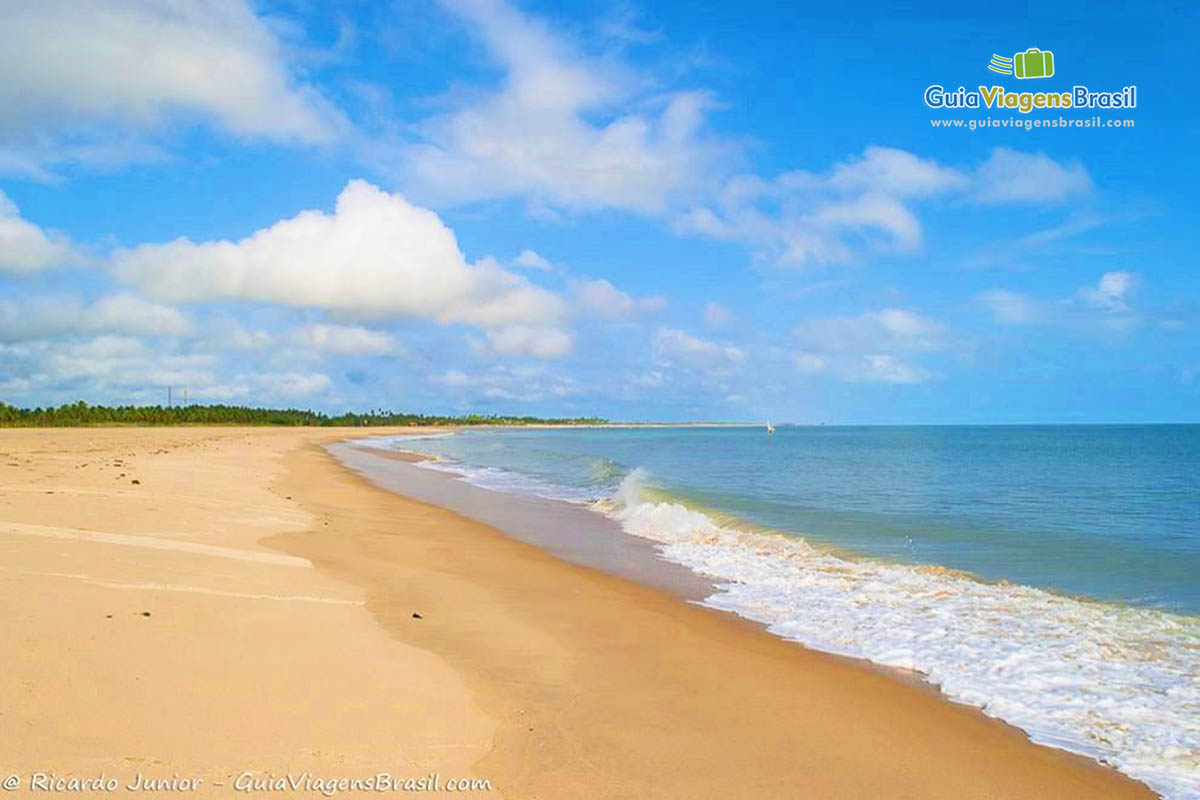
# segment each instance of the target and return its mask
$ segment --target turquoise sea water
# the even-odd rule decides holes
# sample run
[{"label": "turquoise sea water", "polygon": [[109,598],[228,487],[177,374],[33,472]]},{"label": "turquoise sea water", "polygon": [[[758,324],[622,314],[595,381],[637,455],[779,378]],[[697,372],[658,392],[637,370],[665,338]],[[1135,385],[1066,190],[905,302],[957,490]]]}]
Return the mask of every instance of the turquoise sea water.
[{"label": "turquoise sea water", "polygon": [[781,427],[770,437],[762,427],[471,430],[414,441],[403,436],[384,444],[439,456],[425,467],[451,472],[484,488],[563,499],[618,520],[626,532],[654,541],[661,556],[713,580],[718,588],[705,604],[762,622],[774,633],[812,647],[919,671],[951,697],[1024,728],[1037,741],[1093,756],[1145,782],[1168,798],[1200,798],[1200,426],[1034,426],[1026,427]]},{"label": "turquoise sea water", "polygon": [[1077,595],[1200,614],[1200,426],[928,427],[780,427],[772,437],[760,428],[662,428],[472,431],[423,443],[420,449],[473,466],[510,471],[509,488],[577,498],[609,496],[634,468],[646,470],[648,482],[685,503],[733,515],[747,522],[870,555],[911,563],[934,564],[967,571],[989,580],[1005,580]]}]

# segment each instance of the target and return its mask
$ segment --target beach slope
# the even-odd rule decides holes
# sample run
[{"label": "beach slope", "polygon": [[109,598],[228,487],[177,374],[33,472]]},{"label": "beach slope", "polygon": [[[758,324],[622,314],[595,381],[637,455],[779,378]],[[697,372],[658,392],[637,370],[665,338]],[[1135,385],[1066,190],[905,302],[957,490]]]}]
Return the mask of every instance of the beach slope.
[{"label": "beach slope", "polygon": [[779,640],[751,625],[619,578],[571,565],[455,514],[378,489],[334,460],[320,445],[347,433],[313,430],[213,429],[81,429],[0,432],[1,645],[10,665],[0,677],[0,768],[15,773],[199,775],[225,783],[244,772],[468,776],[489,779],[504,796],[526,798],[1047,798],[1149,798],[1147,789],[1081,757],[1030,744],[1021,732],[940,698],[933,690]]}]

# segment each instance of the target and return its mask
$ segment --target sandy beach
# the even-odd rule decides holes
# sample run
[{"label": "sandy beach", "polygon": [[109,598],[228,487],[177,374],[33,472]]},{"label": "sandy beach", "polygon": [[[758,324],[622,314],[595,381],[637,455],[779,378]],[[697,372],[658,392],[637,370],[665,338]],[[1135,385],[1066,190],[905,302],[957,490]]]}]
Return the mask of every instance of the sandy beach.
[{"label": "sandy beach", "polygon": [[19,776],[24,795],[34,772],[68,778],[199,780],[194,796],[231,796],[238,780],[307,775],[319,780],[391,778],[490,781],[473,795],[521,798],[1153,798],[1141,785],[1086,759],[1033,744],[1018,730],[861,664],[804,649],[730,616],[685,603],[667,593],[564,561],[448,511],[378,489],[334,460],[320,445],[348,437],[345,429],[85,428],[0,431],[0,646],[8,657],[0,678],[0,773]]}]

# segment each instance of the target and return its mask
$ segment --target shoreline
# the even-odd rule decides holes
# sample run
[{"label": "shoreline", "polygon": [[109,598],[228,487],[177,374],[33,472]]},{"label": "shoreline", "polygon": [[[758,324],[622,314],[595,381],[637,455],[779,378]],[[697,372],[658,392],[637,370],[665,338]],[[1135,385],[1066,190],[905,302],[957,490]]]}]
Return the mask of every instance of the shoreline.
[{"label": "shoreline", "polygon": [[[928,686],[947,701],[962,704],[1024,731],[1033,742],[1075,754],[1110,767],[1168,797],[1192,797],[1200,786],[1196,783],[1194,649],[1197,617],[1173,610],[984,577],[969,571],[862,554],[739,521],[716,508],[690,504],[687,493],[673,493],[651,478],[649,492],[639,492],[636,470],[603,494],[588,491],[586,466],[564,471],[564,479],[518,451],[505,458],[494,452],[506,439],[492,433],[478,447],[394,439],[371,444],[446,453],[448,464],[424,464],[514,503],[527,496],[554,497],[620,522],[621,531],[655,543],[655,558],[691,569],[713,587],[700,604],[748,621],[791,643],[858,662],[891,676]],[[611,454],[590,439],[565,439],[530,439],[554,465],[574,446],[600,461]],[[640,463],[627,447],[620,458],[626,463]],[[611,502],[592,502],[617,491]]]},{"label": "shoreline", "polygon": [[[107,774],[228,780],[246,768],[278,774],[306,770],[319,777],[375,772],[488,778],[498,791],[475,796],[637,798],[720,797],[1150,798],[1147,788],[1083,757],[1032,744],[1020,731],[918,686],[776,638],[750,622],[681,601],[662,591],[569,563],[484,525],[371,485],[325,452],[322,444],[352,438],[347,431],[159,428],[0,431],[0,544],[7,581],[0,583],[0,645],[17,656],[0,680],[0,749],[13,773]],[[208,784],[200,796],[230,796]]]},{"label": "shoreline", "polygon": [[[785,539],[800,538],[815,550],[851,562],[880,562],[903,566],[935,569],[942,573],[954,575],[978,584],[996,587],[1019,585],[1063,599],[1110,607],[1114,609],[1138,608],[1168,616],[1196,616],[1188,612],[1155,606],[1133,606],[1122,600],[1108,599],[1081,592],[1074,592],[1048,585],[1018,584],[1004,577],[990,578],[969,570],[930,562],[904,561],[863,552],[816,537],[810,533],[765,527],[720,509],[681,503],[687,508],[713,518],[731,521],[734,527],[763,535]],[[416,449],[388,449],[354,443],[354,448],[378,457],[410,463],[442,460],[441,456]],[[479,486],[482,491],[505,494],[502,490]],[[873,664],[873,662],[851,656],[841,656]],[[345,440],[345,443],[360,442],[361,439]],[[465,476],[457,479],[470,483]],[[716,427],[702,424],[695,427]],[[422,438],[427,434],[413,434]],[[451,471],[445,474],[458,475]]]},{"label": "shoreline", "polygon": [[[715,581],[687,570],[689,576],[684,585],[656,581],[653,572],[648,576],[600,562],[589,560],[584,553],[556,552],[554,547],[542,544],[497,525],[491,525],[477,516],[441,502],[415,497],[398,488],[394,489],[385,485],[381,475],[374,476],[349,464],[330,448],[343,445],[376,458],[398,461],[408,465],[440,460],[438,456],[417,450],[401,450],[383,449],[361,444],[361,439],[323,444],[323,448],[334,456],[338,463],[381,490],[457,514],[496,530],[508,538],[529,544],[568,564],[599,572],[658,590],[680,602],[704,609],[797,646],[888,677],[927,691],[941,700],[976,710],[975,706],[957,701],[943,694],[940,687],[919,671],[891,665],[877,663],[865,658],[822,650],[771,633],[769,624],[730,610],[707,604],[705,600],[718,590]],[[485,495],[498,495],[492,502],[504,499],[506,495],[498,490],[478,487],[453,473],[435,471],[432,479],[437,482],[465,483]],[[644,541],[618,530],[602,531],[601,535],[631,538],[644,545]],[[648,550],[643,554],[666,566],[679,566]],[[573,509],[585,518],[592,517],[592,510]],[[550,505],[564,501],[549,500]]]},{"label": "shoreline", "polygon": [[[1054,771],[1082,769],[1084,775],[1094,770],[1093,777],[1104,775],[1116,780],[1117,786],[1091,790],[1112,797],[1122,796],[1121,790],[1132,792],[1130,796],[1153,797],[1153,793],[1138,783],[1088,757],[1032,743],[1024,732],[999,720],[986,716],[977,708],[950,700],[940,693],[937,687],[919,677],[861,660],[817,651],[768,633],[764,624],[718,609],[684,602],[662,587],[654,588],[584,566],[564,562],[534,545],[515,540],[504,533],[470,520],[465,520],[458,514],[435,505],[429,506],[376,485],[345,464],[334,462],[350,477],[385,495],[429,509],[432,513],[459,520],[476,529],[479,536],[490,536],[489,548],[497,544],[501,550],[515,548],[523,554],[517,557],[531,563],[541,563],[549,558],[553,569],[574,572],[577,580],[604,584],[607,591],[636,598],[635,605],[644,606],[651,603],[664,614],[684,616],[690,625],[717,626],[710,634],[719,639],[729,635],[739,642],[734,649],[767,647],[778,657],[789,663],[785,670],[808,667],[819,662],[820,668],[837,674],[836,682],[852,683],[881,681],[882,685],[872,684],[872,688],[887,693],[891,691],[901,692],[905,703],[931,703],[934,708],[921,711],[937,714],[951,714],[958,720],[955,724],[981,725],[1003,740],[1013,736],[1033,752],[1054,760],[1063,759]],[[955,797],[992,796],[997,789],[970,776],[954,788]],[[842,796],[845,776],[842,781],[815,783],[811,790],[815,796]],[[1029,796],[1051,796],[1046,777],[1039,777],[1036,790],[1029,789]],[[1055,796],[1072,796],[1072,790],[1063,785]],[[910,796],[893,788],[882,796]],[[1003,796],[1026,796],[1019,790],[1011,789]],[[493,689],[486,678],[479,678],[486,691]],[[459,482],[451,476],[435,473],[439,479]],[[489,492],[497,502],[505,502],[505,496]],[[764,724],[779,723],[772,715]],[[608,598],[604,605],[611,607],[616,602]],[[376,457],[389,458],[378,451],[372,451]],[[914,785],[914,796],[924,796]],[[478,547],[482,542],[472,539],[472,545]],[[494,540],[501,536],[502,545]]]}]

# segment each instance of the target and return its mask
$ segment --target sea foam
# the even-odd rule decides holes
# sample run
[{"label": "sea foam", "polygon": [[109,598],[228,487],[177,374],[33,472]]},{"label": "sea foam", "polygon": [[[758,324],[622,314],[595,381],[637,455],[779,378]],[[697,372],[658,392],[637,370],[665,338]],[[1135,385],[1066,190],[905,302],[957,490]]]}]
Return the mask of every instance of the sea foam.
[{"label": "sea foam", "polygon": [[[857,557],[812,544],[797,535],[759,529],[670,499],[640,467],[625,476],[615,489],[572,487],[511,470],[470,465],[454,460],[433,460],[418,466],[451,473],[481,488],[580,503],[617,520],[627,533],[657,542],[660,556],[716,581],[717,589],[703,604],[763,623],[771,633],[811,648],[917,672],[948,696],[1025,730],[1033,741],[1089,756],[1143,782],[1169,800],[1200,800],[1200,621],[1196,617],[1077,598],[1017,584],[986,582],[968,574],[936,566],[904,564]],[[612,477],[612,461],[595,466],[599,478]]]},{"label": "sea foam", "polygon": [[625,478],[610,500],[596,504],[596,509],[617,518],[628,533],[659,542],[662,557],[719,581],[718,590],[704,604],[764,623],[772,633],[816,649],[918,671],[950,697],[1024,729],[1034,741],[1087,755],[1142,781],[1170,800],[1200,799],[1200,623],[1193,617],[1080,599],[1019,585],[986,582],[949,570],[848,557],[813,546],[798,536],[742,529],[676,502],[659,502],[645,491],[648,474],[638,469]]}]

